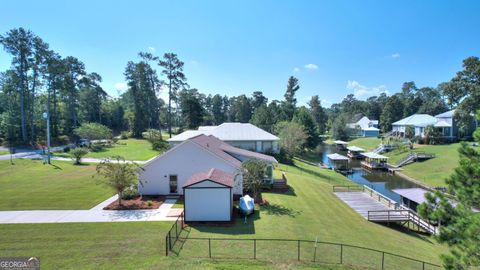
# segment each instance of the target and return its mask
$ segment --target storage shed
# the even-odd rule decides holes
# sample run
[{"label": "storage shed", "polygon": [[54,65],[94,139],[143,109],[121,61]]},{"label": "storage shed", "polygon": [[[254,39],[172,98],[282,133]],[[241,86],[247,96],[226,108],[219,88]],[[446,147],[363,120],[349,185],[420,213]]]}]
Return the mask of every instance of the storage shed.
[{"label": "storage shed", "polygon": [[206,172],[200,172],[195,174],[190,177],[183,187],[184,197],[184,217],[186,222],[199,221],[230,221],[232,217],[233,201],[233,194],[232,189],[234,185],[234,175],[220,170],[213,168]]}]

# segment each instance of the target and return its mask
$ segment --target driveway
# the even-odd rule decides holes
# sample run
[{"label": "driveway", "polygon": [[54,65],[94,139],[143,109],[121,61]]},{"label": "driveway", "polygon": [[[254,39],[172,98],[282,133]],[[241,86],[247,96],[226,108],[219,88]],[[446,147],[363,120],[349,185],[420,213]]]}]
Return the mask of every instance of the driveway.
[{"label": "driveway", "polygon": [[137,221],[173,221],[177,219],[179,211],[171,208],[175,203],[177,199],[166,199],[164,203],[157,209],[139,210],[103,210],[103,208],[118,198],[117,194],[89,210],[36,210],[14,211],[0,211],[0,224],[36,223],[59,223],[82,222],[114,222]]}]

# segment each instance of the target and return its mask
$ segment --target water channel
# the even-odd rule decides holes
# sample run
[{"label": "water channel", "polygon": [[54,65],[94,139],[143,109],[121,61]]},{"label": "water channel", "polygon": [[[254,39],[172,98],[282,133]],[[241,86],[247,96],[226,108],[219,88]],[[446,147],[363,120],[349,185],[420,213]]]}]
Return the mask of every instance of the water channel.
[{"label": "water channel", "polygon": [[[350,159],[349,163],[349,167],[353,169],[353,173],[346,176],[350,179],[350,180],[358,184],[367,186],[373,189],[398,203],[400,200],[400,196],[392,191],[393,189],[421,187],[420,186],[401,177],[384,172],[378,171],[371,171],[363,169],[360,164],[361,160]],[[347,151],[338,151],[334,145],[323,144],[323,146],[320,151],[321,159],[324,164],[330,165],[328,160],[327,155],[333,153],[338,153],[345,156],[347,155]]]}]

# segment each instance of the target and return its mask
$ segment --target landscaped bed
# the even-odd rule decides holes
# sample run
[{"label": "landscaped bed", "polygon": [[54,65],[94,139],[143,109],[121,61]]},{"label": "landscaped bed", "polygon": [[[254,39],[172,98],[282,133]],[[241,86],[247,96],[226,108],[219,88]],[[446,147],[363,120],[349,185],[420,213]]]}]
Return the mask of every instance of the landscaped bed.
[{"label": "landscaped bed", "polygon": [[119,205],[118,199],[116,200],[104,208],[104,210],[127,210],[150,209],[158,209],[162,205],[165,200],[165,196],[141,196],[143,197],[138,196],[138,197],[131,199],[122,199],[122,205]]}]

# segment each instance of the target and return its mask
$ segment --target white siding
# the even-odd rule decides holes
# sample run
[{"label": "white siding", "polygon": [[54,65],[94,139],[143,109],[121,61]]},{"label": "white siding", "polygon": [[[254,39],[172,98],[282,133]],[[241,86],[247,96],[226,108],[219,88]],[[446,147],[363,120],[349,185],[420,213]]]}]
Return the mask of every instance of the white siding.
[{"label": "white siding", "polygon": [[190,188],[185,188],[185,221],[230,221],[231,217],[231,207],[233,198],[231,196],[229,188],[206,188],[196,189],[197,185],[194,185]]},{"label": "white siding", "polygon": [[[191,142],[188,141],[172,150],[148,164],[144,168],[145,170],[141,172],[140,179],[143,183],[143,186],[139,184],[139,193],[146,195],[165,195],[169,194],[169,175],[178,175],[178,194],[183,194],[182,188],[185,183],[193,174],[215,168],[235,175],[239,174],[239,170],[233,165]],[[237,183],[233,191],[236,194],[242,194],[242,183]],[[236,180],[242,182],[242,177],[237,175]]]}]

